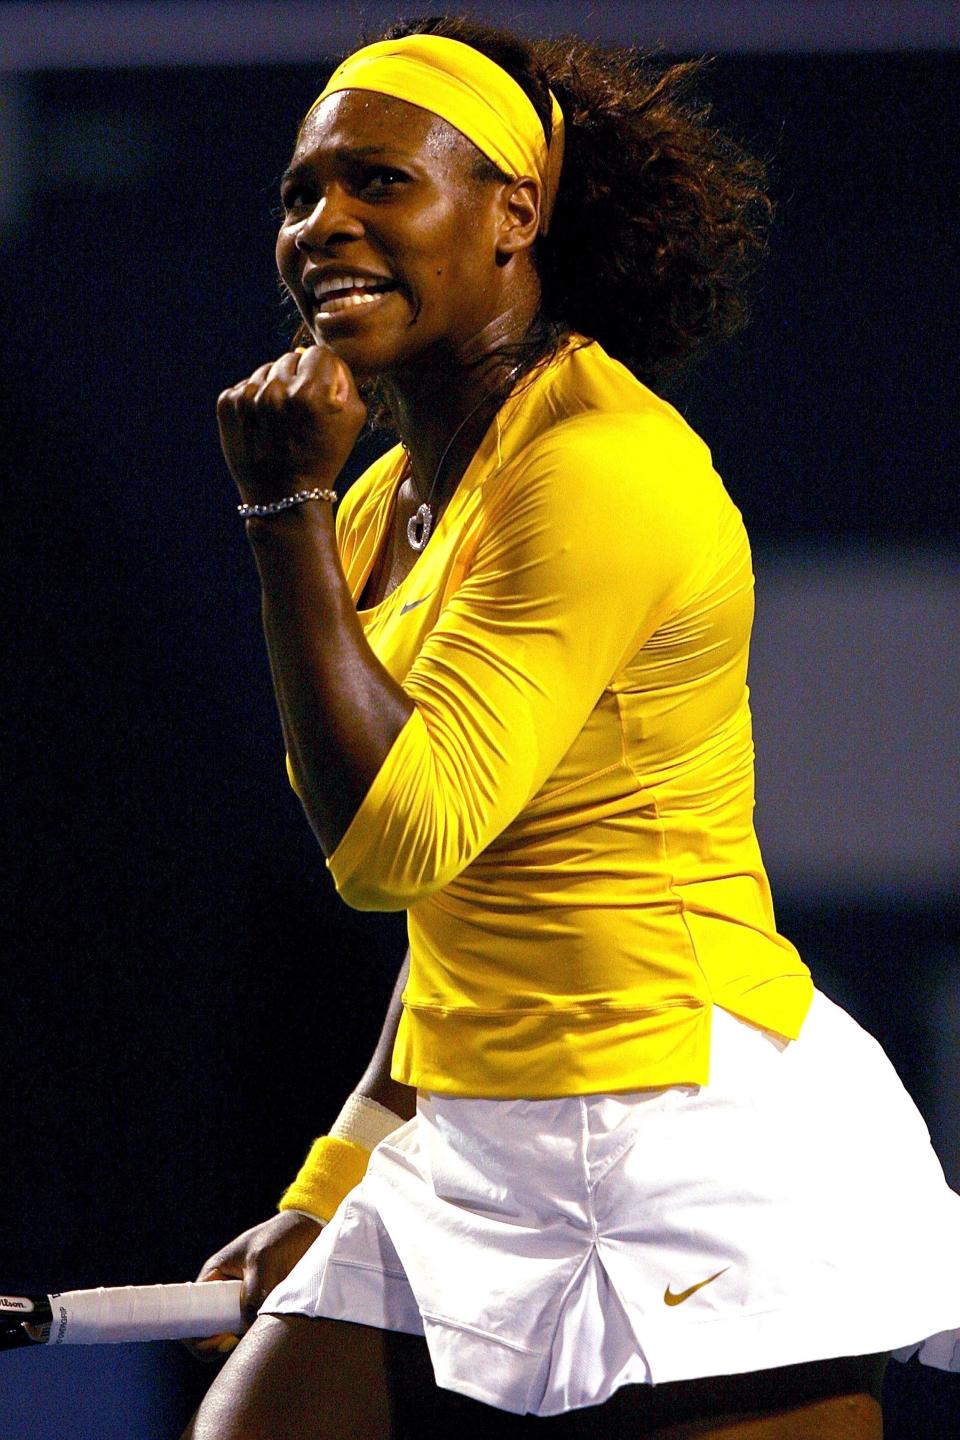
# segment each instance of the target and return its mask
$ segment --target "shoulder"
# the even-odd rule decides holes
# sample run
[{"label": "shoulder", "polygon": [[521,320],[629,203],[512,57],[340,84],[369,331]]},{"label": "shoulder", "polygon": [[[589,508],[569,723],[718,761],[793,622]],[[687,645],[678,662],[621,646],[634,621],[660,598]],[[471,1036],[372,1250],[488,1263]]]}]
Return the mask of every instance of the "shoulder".
[{"label": "shoulder", "polygon": [[651,481],[679,470],[686,476],[716,479],[709,448],[674,410],[651,407],[621,412],[591,410],[559,420],[533,441],[522,459],[525,466],[550,461],[555,467],[576,468],[584,477],[601,475],[609,481],[620,478],[625,484],[641,476]]},{"label": "shoulder", "polygon": [[708,447],[671,404],[654,393],[596,343],[582,336],[573,336],[560,354],[530,385],[526,398],[521,398],[517,424],[512,423],[505,462],[491,479],[515,480],[520,476],[545,471],[579,477],[584,484],[635,485],[641,480],[649,485],[682,475],[689,484],[700,484],[709,489],[719,485]]},{"label": "shoulder", "polygon": [[651,401],[623,411],[592,409],[559,418],[535,437],[491,480],[487,497],[490,504],[515,506],[525,498],[541,497],[561,523],[575,523],[578,517],[591,516],[594,523],[620,523],[635,528],[693,526],[701,535],[733,506],[712,463],[710,450],[676,411],[653,395]]},{"label": "shoulder", "polygon": [[605,573],[625,584],[641,565],[664,596],[690,586],[715,563],[726,536],[742,530],[742,521],[713,466],[709,448],[673,406],[648,389],[595,345],[586,345],[567,358],[539,388],[537,423],[528,423],[522,444],[513,445],[484,485],[485,534],[497,559],[510,538],[513,565],[547,558],[559,577],[560,570],[591,586],[605,583]]}]

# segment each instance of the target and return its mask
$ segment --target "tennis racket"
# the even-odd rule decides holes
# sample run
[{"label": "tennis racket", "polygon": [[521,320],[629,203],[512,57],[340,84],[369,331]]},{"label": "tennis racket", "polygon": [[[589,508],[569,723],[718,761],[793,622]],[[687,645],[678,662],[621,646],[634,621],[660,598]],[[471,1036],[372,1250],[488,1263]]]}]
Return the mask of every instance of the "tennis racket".
[{"label": "tennis racket", "polygon": [[168,1339],[198,1339],[220,1334],[240,1334],[244,1327],[240,1306],[240,1280],[90,1289],[43,1295],[0,1294],[0,1351],[36,1344],[97,1344]]}]

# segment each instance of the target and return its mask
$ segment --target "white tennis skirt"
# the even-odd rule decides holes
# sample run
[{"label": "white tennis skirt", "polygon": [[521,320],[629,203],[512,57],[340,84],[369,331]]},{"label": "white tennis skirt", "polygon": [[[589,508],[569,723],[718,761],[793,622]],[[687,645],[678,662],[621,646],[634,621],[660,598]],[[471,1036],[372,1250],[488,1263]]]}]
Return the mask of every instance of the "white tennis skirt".
[{"label": "white tennis skirt", "polygon": [[505,1410],[548,1415],[603,1402],[622,1384],[667,1382],[889,1350],[960,1370],[960,1198],[948,1188],[922,1119],[878,1044],[838,1007],[818,992],[799,1040],[789,1043],[715,1010],[709,1085],[538,1100],[488,1100],[421,1094],[416,1117],[377,1146],[364,1179],[260,1312],[329,1317],[426,1336],[438,1385]]}]

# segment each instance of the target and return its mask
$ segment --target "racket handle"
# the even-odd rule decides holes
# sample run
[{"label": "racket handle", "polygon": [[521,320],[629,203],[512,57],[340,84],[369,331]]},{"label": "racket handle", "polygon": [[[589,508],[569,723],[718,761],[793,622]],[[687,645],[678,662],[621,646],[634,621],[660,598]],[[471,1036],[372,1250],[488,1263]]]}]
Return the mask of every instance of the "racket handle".
[{"label": "racket handle", "polygon": [[243,1328],[240,1306],[241,1281],[236,1280],[197,1283],[101,1288],[71,1291],[49,1296],[52,1314],[48,1344],[96,1344],[169,1339],[203,1338],[222,1333],[239,1334]]}]

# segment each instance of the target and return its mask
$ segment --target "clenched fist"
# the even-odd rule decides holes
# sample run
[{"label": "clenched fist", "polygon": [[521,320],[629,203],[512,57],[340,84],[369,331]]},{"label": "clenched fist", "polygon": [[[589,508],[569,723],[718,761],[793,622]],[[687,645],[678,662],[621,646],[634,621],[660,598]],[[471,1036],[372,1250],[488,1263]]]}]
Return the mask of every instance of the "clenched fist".
[{"label": "clenched fist", "polygon": [[366,411],[347,365],[326,346],[318,345],[285,354],[274,362],[260,367],[247,379],[223,392],[217,402],[217,415],[224,456],[245,504],[268,504],[301,489],[332,487],[351,451],[366,419]]}]

